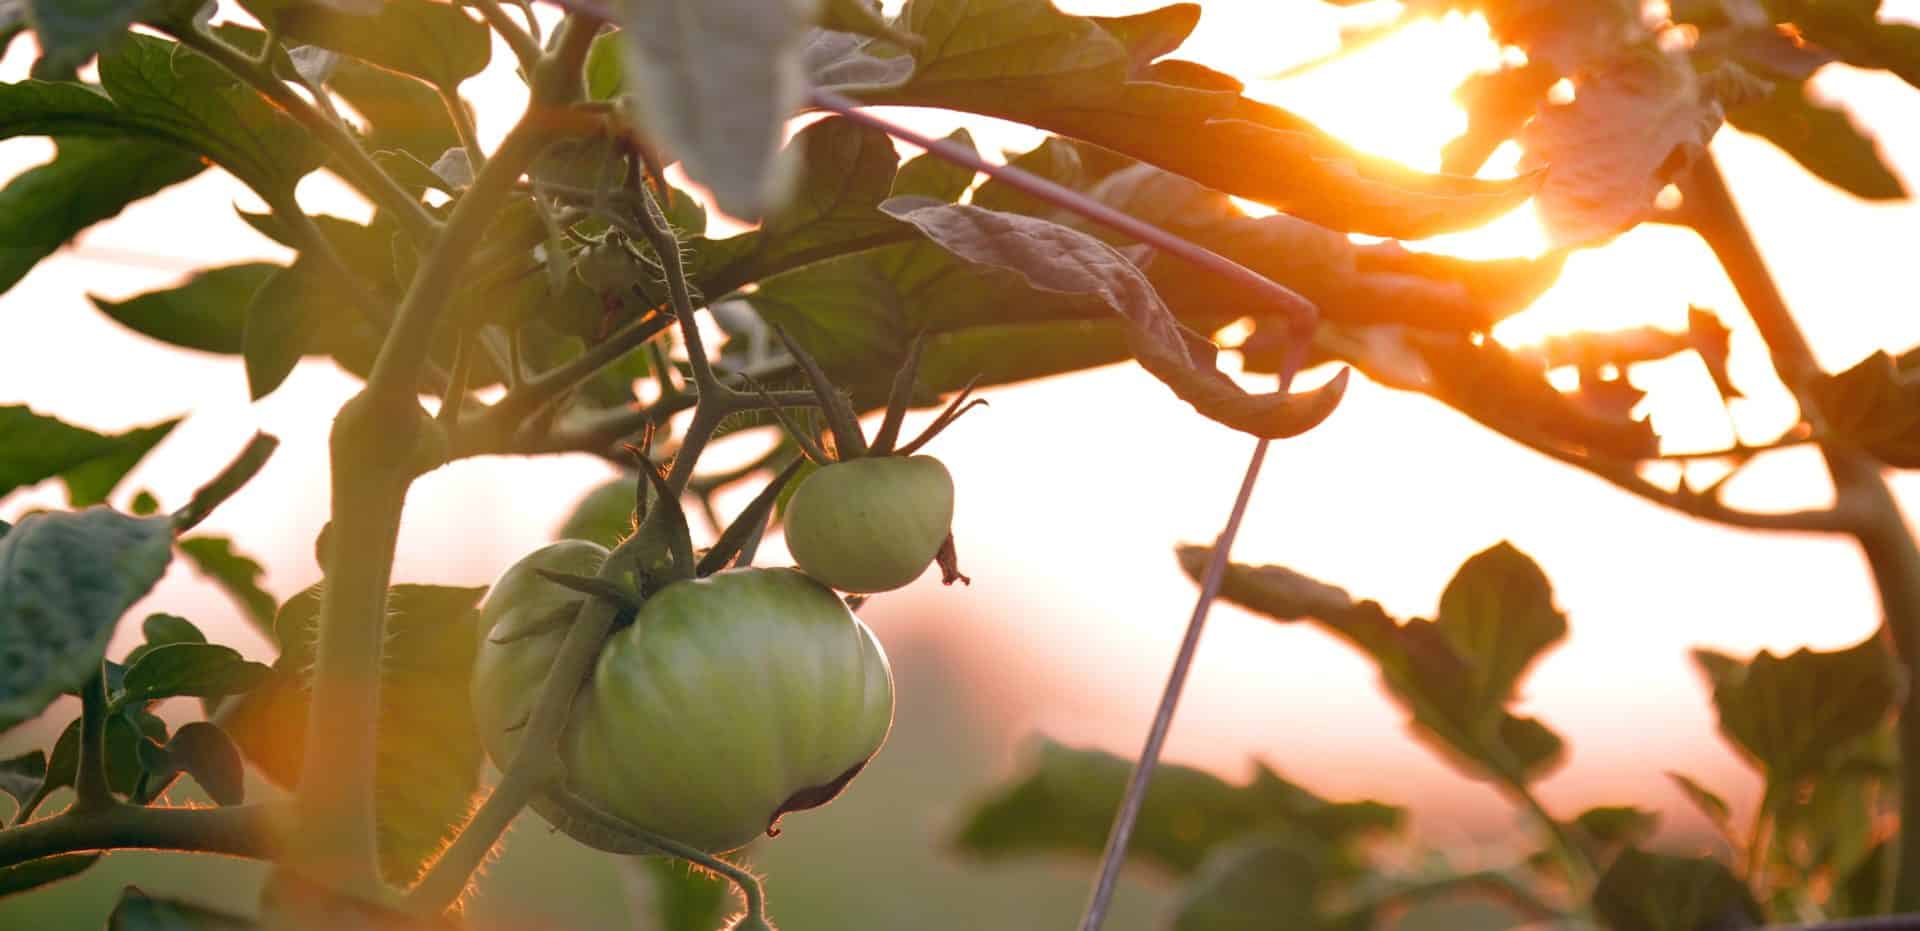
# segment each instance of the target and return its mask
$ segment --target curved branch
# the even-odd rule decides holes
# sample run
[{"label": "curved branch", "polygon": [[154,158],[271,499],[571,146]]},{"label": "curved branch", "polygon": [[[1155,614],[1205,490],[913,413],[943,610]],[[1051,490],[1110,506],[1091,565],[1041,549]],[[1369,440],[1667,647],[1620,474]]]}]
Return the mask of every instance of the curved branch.
[{"label": "curved branch", "polygon": [[212,853],[260,859],[270,858],[280,850],[286,813],[283,805],[257,804],[213,809],[114,807],[90,813],[68,813],[0,831],[0,868],[64,853],[104,850],[141,849]]}]

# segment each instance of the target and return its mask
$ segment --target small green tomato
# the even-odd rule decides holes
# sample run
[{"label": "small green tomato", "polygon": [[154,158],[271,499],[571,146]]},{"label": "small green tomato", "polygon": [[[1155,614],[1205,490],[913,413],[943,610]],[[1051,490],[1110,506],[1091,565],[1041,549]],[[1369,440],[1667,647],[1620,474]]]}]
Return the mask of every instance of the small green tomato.
[{"label": "small green tomato", "polygon": [[918,578],[933,561],[950,532],[954,509],[954,481],[943,463],[929,455],[906,457],[887,456],[855,459],[826,465],[805,479],[793,495],[785,515],[786,541],[798,567],[833,588],[850,593],[878,593],[903,587]]},{"label": "small green tomato", "polygon": [[[753,567],[670,584],[645,600],[632,625],[616,631],[602,649],[591,678],[575,700],[560,751],[571,793],[632,825],[714,853],[737,849],[769,829],[785,813],[824,805],[838,794],[880,748],[890,727],[894,700],[890,667],[878,641],[833,591],[795,570]],[[485,632],[474,682],[474,703],[485,746],[497,765],[509,765],[540,684],[567,630],[544,620],[583,595],[536,576],[535,568],[586,574],[607,555],[595,544],[569,540],[535,552],[507,571],[490,595],[479,622]]]}]

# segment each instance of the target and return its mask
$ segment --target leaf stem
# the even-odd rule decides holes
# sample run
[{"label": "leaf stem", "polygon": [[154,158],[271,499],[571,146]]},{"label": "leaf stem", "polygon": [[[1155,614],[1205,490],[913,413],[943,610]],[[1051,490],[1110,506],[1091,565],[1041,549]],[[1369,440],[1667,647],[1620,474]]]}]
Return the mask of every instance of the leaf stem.
[{"label": "leaf stem", "polygon": [[1105,919],[1132,834],[1180,698],[1212,603],[1218,595],[1234,543],[1271,441],[1262,437],[1255,445],[1232,510],[1214,548],[1201,581],[1200,591],[1138,761],[1135,765],[1108,836],[1094,886],[1080,926],[1081,931],[1097,931]]},{"label": "leaf stem", "polygon": [[254,60],[215,36],[191,27],[168,30],[177,41],[209,58],[252,87],[285,112],[332,152],[345,179],[382,209],[391,213],[411,240],[417,243],[432,242],[439,223],[366,153],[354,137],[272,73],[270,67]]},{"label": "leaf stem", "polygon": [[570,361],[526,380],[489,409],[475,426],[483,430],[510,430],[569,390],[590,379],[602,369],[624,357],[627,353],[644,344],[672,324],[673,318],[664,314],[654,314],[633,321]]},{"label": "leaf stem", "polygon": [[108,810],[120,804],[113,794],[107,771],[106,734],[108,707],[104,670],[97,670],[84,684],[81,691],[82,709],[75,787],[76,795],[73,812],[78,815]]},{"label": "leaf stem", "polygon": [[187,504],[172,514],[175,535],[183,533],[198,525],[216,508],[239,490],[257,474],[278,447],[279,441],[275,436],[257,432],[240,453],[209,482],[194,493]]},{"label": "leaf stem", "polygon": [[477,138],[477,131],[466,104],[454,87],[438,86],[436,90],[448,113],[449,119],[474,171],[481,171],[486,161],[486,155]]},{"label": "leaf stem", "polygon": [[529,77],[534,73],[541,58],[541,50],[535,38],[508,16],[497,0],[466,0],[469,4],[478,9],[488,24],[507,44],[518,61],[523,74]]},{"label": "leaf stem", "polygon": [[[1834,483],[1837,511],[1844,512],[1871,571],[1883,613],[1883,626],[1910,681],[1920,672],[1920,547],[1891,493],[1879,463],[1857,449],[1826,436],[1817,443]],[[1709,154],[1697,164],[1681,189],[1695,230],[1715,253],[1767,345],[1778,376],[1799,401],[1805,417],[1822,436],[1824,420],[1809,391],[1822,372],[1768,268],[1713,157]],[[1901,825],[1893,908],[1904,911],[1920,910],[1920,779],[1911,776],[1920,769],[1920,689],[1908,688],[1900,712],[1898,743],[1904,769],[1910,774],[1901,787]]]}]

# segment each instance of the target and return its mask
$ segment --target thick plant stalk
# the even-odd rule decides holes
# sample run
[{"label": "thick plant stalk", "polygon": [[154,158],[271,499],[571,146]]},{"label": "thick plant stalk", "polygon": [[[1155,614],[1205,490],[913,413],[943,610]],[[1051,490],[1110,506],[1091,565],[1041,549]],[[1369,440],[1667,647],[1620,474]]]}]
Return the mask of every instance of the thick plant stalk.
[{"label": "thick plant stalk", "polygon": [[1164,689],[1142,751],[1129,780],[1104,849],[1095,882],[1080,927],[1082,931],[1099,931],[1110,905],[1130,839],[1186,681],[1211,606],[1219,592],[1233,545],[1271,441],[1263,438],[1256,443],[1235,502],[1216,544],[1202,579],[1200,593]]},{"label": "thick plant stalk", "polygon": [[[1869,566],[1881,604],[1884,628],[1911,683],[1920,667],[1920,551],[1877,462],[1841,441],[1825,438],[1818,445],[1835,486],[1836,510],[1844,514]],[[1697,165],[1684,191],[1687,217],[1718,258],[1765,341],[1779,377],[1799,401],[1804,415],[1818,427],[1823,421],[1808,389],[1821,374],[1810,348],[1769,271],[1712,156]],[[1895,911],[1920,911],[1920,688],[1908,686],[1900,713],[1899,744],[1902,763],[1901,826],[1893,907]]]}]

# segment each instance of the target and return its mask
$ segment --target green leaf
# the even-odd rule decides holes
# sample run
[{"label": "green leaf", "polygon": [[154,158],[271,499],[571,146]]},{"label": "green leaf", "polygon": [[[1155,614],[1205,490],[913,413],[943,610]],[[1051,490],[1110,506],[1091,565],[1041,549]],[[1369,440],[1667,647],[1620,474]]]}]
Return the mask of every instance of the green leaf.
[{"label": "green leaf", "polygon": [[200,643],[176,643],[156,647],[128,667],[124,682],[126,701],[149,701],[178,696],[217,698],[249,691],[263,683],[269,667],[245,660],[237,651],[225,646]]},{"label": "green leaf", "polygon": [[[178,643],[205,644],[207,640],[202,632],[191,621],[171,614],[155,613],[148,616],[141,624],[145,642],[128,653],[123,666],[131,667],[149,652],[160,647]],[[124,673],[118,685],[110,683],[111,687],[124,688]]]},{"label": "green leaf", "polygon": [[168,143],[209,158],[270,199],[289,195],[297,181],[320,164],[320,150],[305,131],[211,61],[180,50],[175,42],[133,33],[113,53],[100,57],[99,70],[104,93],[76,84],[28,81],[0,86],[0,138],[28,135],[122,139],[131,137]]},{"label": "green leaf", "polygon": [[632,476],[614,479],[596,487],[581,498],[565,521],[554,533],[557,540],[588,540],[611,548],[634,531],[633,517],[637,499],[635,483]]},{"label": "green leaf", "polygon": [[33,413],[27,406],[0,406],[0,496],[58,475],[67,484],[69,503],[78,508],[100,503],[132,468],[179,423],[177,419],[115,435],[104,435],[72,426],[52,417]]},{"label": "green leaf", "polygon": [[242,351],[252,398],[256,401],[279,388],[303,356],[347,353],[360,341],[351,314],[351,298],[343,292],[337,277],[316,260],[302,259],[270,276],[250,300],[246,309]]},{"label": "green leaf", "polygon": [[245,772],[241,755],[236,745],[218,726],[210,722],[196,721],[183,725],[166,744],[166,752],[171,765],[192,777],[215,803],[221,805],[236,805],[245,802]]},{"label": "green leaf", "polygon": [[[957,164],[930,152],[913,157],[900,165],[892,180],[889,197],[920,196],[946,202],[957,202],[973,183],[976,173],[972,168]],[[976,145],[965,128],[951,132],[944,140],[977,153]],[[975,202],[978,206],[1000,209],[989,203],[980,203],[976,197]],[[980,189],[984,192],[995,182],[990,181]]]},{"label": "green leaf", "polygon": [[1671,771],[1666,774],[1695,807],[1712,823],[1724,832],[1730,828],[1732,813],[1730,807],[1723,797],[1691,777],[1681,773]]},{"label": "green leaf", "polygon": [[585,75],[585,88],[588,99],[594,101],[606,101],[618,96],[624,89],[625,83],[623,57],[625,46],[625,38],[620,32],[607,32],[594,37],[584,63]]},{"label": "green leaf", "polygon": [[1448,143],[1442,154],[1443,170],[1452,174],[1475,175],[1499,146],[1514,137],[1547,101],[1549,90],[1560,76],[1555,69],[1543,62],[1531,62],[1472,75],[1454,92],[1468,116],[1468,126],[1461,135]]},{"label": "green leaf", "polygon": [[[1345,591],[1277,566],[1230,565],[1220,594],[1227,600],[1280,621],[1313,620],[1362,650],[1378,667],[1388,692],[1411,712],[1413,729],[1468,775],[1519,784],[1541,779],[1559,763],[1563,741],[1540,721],[1514,716],[1507,708],[1516,700],[1517,685],[1533,662],[1566,635],[1566,620],[1553,606],[1549,582],[1534,562],[1509,544],[1503,542],[1467,560],[1444,591],[1437,619],[1397,623],[1373,601],[1356,602]],[[1184,546],[1178,551],[1183,568],[1197,580],[1210,555],[1206,547]]]},{"label": "green leaf", "polygon": [[1261,396],[1249,395],[1211,362],[1212,344],[1188,336],[1143,273],[1116,249],[1087,234],[1045,220],[962,205],[926,204],[920,200],[890,200],[883,208],[891,215],[915,226],[937,244],[971,263],[1016,274],[1036,291],[1087,296],[1106,306],[1124,320],[1129,347],[1139,364],[1205,416],[1239,430],[1270,438],[1295,436],[1321,423],[1338,403],[1347,384],[1344,373],[1320,389],[1298,395],[1282,392]]},{"label": "green leaf", "polygon": [[[868,103],[955,109],[1024,123],[1140,159],[1222,191],[1252,199],[1333,229],[1400,238],[1421,238],[1477,225],[1515,207],[1530,194],[1531,180],[1488,181],[1417,173],[1386,159],[1361,154],[1285,110],[1242,96],[1232,78],[1185,62],[1141,62],[1185,34],[1174,28],[1191,21],[1190,14],[1164,15],[1140,30],[1134,49],[1094,19],[1061,13],[1046,0],[909,0],[896,22],[924,40],[911,77],[901,84],[838,87]],[[896,57],[871,42],[847,53]]]},{"label": "green leaf", "polygon": [[144,10],[153,5],[149,0],[26,0],[27,13],[42,53],[33,69],[34,75],[55,80],[70,79],[77,70],[101,51],[110,47],[140,18]]},{"label": "green leaf", "polygon": [[801,73],[801,51],[814,3],[762,3],[755,0],[661,0],[622,5],[621,25],[627,54],[624,63],[636,116],[669,153],[680,158],[689,175],[709,188],[721,210],[739,218],[755,220],[783,199],[786,186],[775,159],[785,123],[800,105],[806,84]]},{"label": "green leaf", "polygon": [[125,206],[198,174],[206,166],[198,157],[170,143],[135,137],[107,137],[57,136],[54,160],[16,175],[0,193],[0,294],[11,288],[38,263],[94,224],[118,215]]},{"label": "green leaf", "polygon": [[1633,806],[1600,806],[1585,810],[1574,819],[1573,824],[1586,838],[1605,848],[1629,846],[1645,842],[1659,825],[1659,813]]},{"label": "green leaf", "polygon": [[[165,721],[142,708],[128,707],[108,717],[105,737],[107,771],[110,789],[122,795],[131,795],[137,787],[141,776],[146,772],[144,747],[149,744],[162,746],[168,738]],[[48,760],[47,785],[49,789],[73,785],[78,761],[79,721],[74,719],[56,741]]]},{"label": "green leaf", "polygon": [[242,353],[246,307],[256,292],[280,267],[267,263],[251,263],[201,270],[176,287],[148,292],[117,302],[91,297],[94,307],[130,330],[167,344],[212,353],[235,355]]},{"label": "green leaf", "polygon": [[1722,734],[1767,777],[1770,794],[1785,792],[1802,781],[1830,771],[1854,743],[1877,732],[1892,712],[1901,686],[1890,657],[1876,636],[1856,646],[1828,653],[1803,648],[1783,657],[1764,651],[1745,663],[1732,666],[1706,659],[1699,650],[1694,656],[1709,673]]},{"label": "green leaf", "polygon": [[[1235,838],[1267,830],[1305,836],[1332,850],[1351,851],[1363,841],[1401,826],[1403,810],[1375,802],[1329,802],[1259,765],[1251,783],[1236,786],[1198,769],[1164,764],[1156,770],[1142,808],[1131,848],[1135,855],[1176,873],[1192,872],[1213,848]],[[1133,766],[1129,760],[1098,751],[1072,749],[1044,739],[1038,744],[1026,774],[973,806],[953,843],[966,854],[988,860],[1045,853],[1061,853],[1092,857],[1100,854]],[[1351,869],[1358,859],[1328,856],[1328,860]]]},{"label": "green leaf", "polygon": [[258,927],[252,920],[190,903],[152,898],[137,888],[129,886],[124,890],[107,923],[107,931],[253,931]]},{"label": "green leaf", "polygon": [[10,796],[17,804],[24,804],[38,789],[45,776],[47,768],[47,756],[44,751],[35,750],[24,754],[0,761],[0,792]]},{"label": "green leaf", "polygon": [[1593,895],[1593,907],[1610,931],[1714,931],[1756,927],[1765,916],[1749,890],[1724,866],[1710,857],[1688,858],[1647,852],[1631,847],[1618,856],[1603,875]]},{"label": "green leaf", "polygon": [[379,68],[348,60],[339,63],[328,83],[329,88],[342,96],[365,120],[368,127],[367,146],[373,151],[405,152],[424,163],[430,163],[443,152],[460,144],[440,96],[425,84]]},{"label": "green leaf", "polygon": [[1581,76],[1573,102],[1544,107],[1519,136],[1527,155],[1522,167],[1549,166],[1538,200],[1541,216],[1552,239],[1570,247],[1608,239],[1641,221],[1652,209],[1658,193],[1704,155],[1707,145],[1723,121],[1725,106],[1739,104],[1759,94],[1756,79],[1730,64],[1711,74],[1699,74],[1687,56],[1651,49],[1608,59],[1604,66]]},{"label": "green leaf", "polygon": [[29,891],[70,878],[92,867],[104,855],[96,852],[59,854],[0,869],[0,898]]},{"label": "green leaf", "polygon": [[1768,95],[1730,111],[1729,120],[1738,129],[1767,138],[1816,176],[1860,198],[1871,200],[1898,200],[1907,196],[1904,185],[1888,166],[1874,138],[1848,115],[1846,110],[1817,102],[1807,95],[1806,81],[1779,81]]},{"label": "green leaf", "polygon": [[79,512],[37,513],[27,516],[0,541],[0,732],[36,716],[58,695],[75,689],[100,670],[106,647],[120,616],[159,580],[171,559],[172,531],[169,517],[132,518],[100,506]]},{"label": "green leaf", "polygon": [[458,6],[426,0],[386,0],[373,15],[358,15],[318,5],[274,0],[251,0],[242,4],[266,22],[276,22],[284,39],[332,50],[385,69],[418,78],[436,86],[451,88],[484,70],[491,57],[491,35],[488,29]]},{"label": "green leaf", "polygon": [[1843,373],[1821,377],[1810,387],[1830,434],[1865,450],[1885,464],[1899,468],[1920,468],[1920,374],[1902,365],[1898,366],[1886,352],[1879,350]]},{"label": "green leaf", "polygon": [[[386,652],[381,672],[381,721],[375,781],[382,871],[390,881],[410,885],[452,832],[467,820],[479,782],[482,752],[467,693],[477,641],[473,635],[474,611],[486,589],[399,584],[390,591]],[[281,606],[274,626],[283,651],[265,685],[243,696],[224,727],[246,756],[277,784],[290,787],[299,776],[310,694],[306,679],[313,665],[314,632],[322,596],[316,586],[294,596]]]},{"label": "green leaf", "polygon": [[251,557],[236,551],[231,540],[224,537],[200,536],[180,540],[177,544],[181,552],[198,571],[211,579],[229,595],[242,609],[245,617],[258,629],[264,631],[271,628],[277,607],[277,600],[259,584],[266,568]]},{"label": "green leaf", "polygon": [[1254,931],[1271,928],[1286,928],[1290,931],[1362,931],[1371,926],[1371,910],[1328,915],[1329,879],[1323,851],[1293,835],[1256,836],[1215,849],[1182,892],[1172,922],[1173,931]]},{"label": "green leaf", "polygon": [[1787,15],[1809,41],[1850,65],[1889,71],[1916,87],[1920,87],[1920,27],[1910,23],[1882,21],[1879,16],[1880,0],[1844,0],[1840,2],[1814,2],[1810,0],[1778,0],[1768,5]]}]

